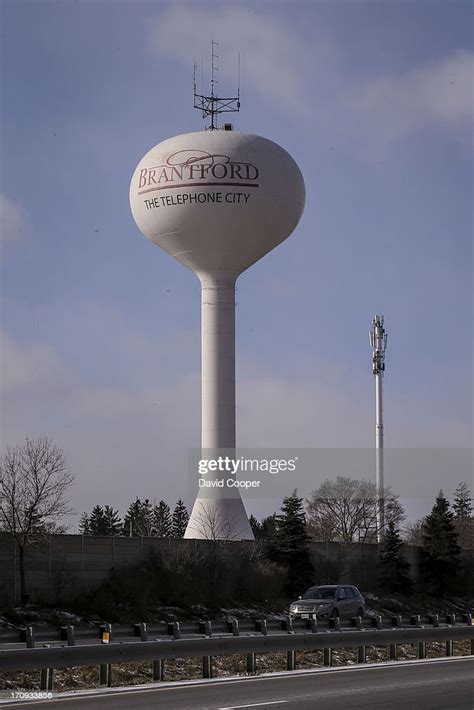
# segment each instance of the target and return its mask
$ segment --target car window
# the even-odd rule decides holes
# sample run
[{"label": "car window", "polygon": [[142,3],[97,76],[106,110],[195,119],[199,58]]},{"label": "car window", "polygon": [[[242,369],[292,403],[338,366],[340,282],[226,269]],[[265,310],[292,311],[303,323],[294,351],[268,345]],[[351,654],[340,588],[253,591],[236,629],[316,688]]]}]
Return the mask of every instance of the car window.
[{"label": "car window", "polygon": [[346,588],[343,587],[339,589],[338,595],[339,599],[347,599]]},{"label": "car window", "polygon": [[307,590],[303,596],[303,599],[331,599],[335,597],[336,589],[332,587],[314,587]]},{"label": "car window", "polygon": [[345,589],[346,595],[349,599],[354,598],[355,594],[353,588],[351,587],[345,587]]}]

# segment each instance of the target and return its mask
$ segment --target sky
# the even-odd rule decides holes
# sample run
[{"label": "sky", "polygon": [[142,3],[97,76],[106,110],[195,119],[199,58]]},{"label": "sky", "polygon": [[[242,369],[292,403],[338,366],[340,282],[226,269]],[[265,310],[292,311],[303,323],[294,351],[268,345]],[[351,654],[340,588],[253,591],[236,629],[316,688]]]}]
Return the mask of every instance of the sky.
[{"label": "sky", "polygon": [[[208,81],[211,36],[219,42],[219,91],[232,96],[237,84],[237,55],[241,54],[241,112],[232,117],[236,130],[264,135],[282,145],[299,164],[306,183],[306,212],[293,235],[239,278],[237,294],[237,436],[240,447],[369,448],[374,444],[374,389],[368,334],[373,314],[383,312],[389,336],[385,382],[385,439],[387,448],[461,449],[472,446],[472,402],[473,64],[472,7],[470,2],[337,0],[333,2],[154,2],[107,0],[2,0],[1,181],[1,446],[19,444],[25,437],[49,436],[64,451],[76,479],[71,494],[73,530],[82,511],[108,503],[123,512],[136,496],[174,503],[180,497],[192,505],[187,479],[188,451],[200,442],[200,340],[199,283],[196,277],[141,235],[131,216],[128,198],[130,177],[144,153],[169,136],[205,128],[199,112],[192,108],[192,62],[202,60]],[[442,484],[449,497],[461,479],[472,482],[472,471],[454,472],[447,465]],[[406,505],[411,518],[427,513],[437,492],[438,477],[423,504]],[[273,512],[275,501],[254,500],[246,508],[260,516]],[[385,482],[398,493],[395,473]]]}]

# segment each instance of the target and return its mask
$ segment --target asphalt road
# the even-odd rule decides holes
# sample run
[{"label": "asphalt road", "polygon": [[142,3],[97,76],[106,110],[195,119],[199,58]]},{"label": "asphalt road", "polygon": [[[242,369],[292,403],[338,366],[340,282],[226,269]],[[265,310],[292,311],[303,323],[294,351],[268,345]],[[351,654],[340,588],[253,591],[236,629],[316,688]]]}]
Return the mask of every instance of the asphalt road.
[{"label": "asphalt road", "polygon": [[107,689],[103,691],[64,695],[48,701],[1,703],[0,707],[31,707],[46,704],[54,710],[149,710],[250,710],[254,709],[271,710],[341,710],[365,709],[370,710],[472,710],[474,706],[474,657],[402,662],[345,668],[294,672],[251,677],[156,685],[134,689]]}]

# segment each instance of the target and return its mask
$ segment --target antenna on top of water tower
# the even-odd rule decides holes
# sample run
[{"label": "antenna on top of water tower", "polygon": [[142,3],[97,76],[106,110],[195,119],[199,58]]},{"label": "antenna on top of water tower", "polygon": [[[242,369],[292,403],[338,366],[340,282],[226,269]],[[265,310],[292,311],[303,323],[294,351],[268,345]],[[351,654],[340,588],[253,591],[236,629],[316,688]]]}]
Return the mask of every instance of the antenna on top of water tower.
[{"label": "antenna on top of water tower", "polygon": [[[194,108],[200,110],[203,118],[210,116],[211,120],[211,124],[205,128],[208,130],[218,130],[217,115],[221,113],[234,112],[239,112],[240,108],[240,53],[238,56],[238,81],[237,96],[231,97],[219,97],[217,94],[217,86],[219,82],[217,75],[219,70],[217,61],[220,56],[215,52],[220,44],[211,38],[211,66],[210,95],[204,95],[203,82],[203,69],[201,60],[201,93],[198,93],[196,79],[196,61],[194,65]],[[225,130],[232,130],[232,124],[224,124]]]},{"label": "antenna on top of water tower", "polygon": [[385,525],[384,486],[384,462],[383,458],[384,438],[383,413],[383,375],[385,371],[385,353],[387,345],[387,333],[384,326],[384,315],[374,315],[372,322],[372,327],[369,333],[369,339],[372,350],[372,365],[376,388],[375,394],[376,414],[376,434],[375,443],[376,465],[376,528],[377,542],[381,541]]}]

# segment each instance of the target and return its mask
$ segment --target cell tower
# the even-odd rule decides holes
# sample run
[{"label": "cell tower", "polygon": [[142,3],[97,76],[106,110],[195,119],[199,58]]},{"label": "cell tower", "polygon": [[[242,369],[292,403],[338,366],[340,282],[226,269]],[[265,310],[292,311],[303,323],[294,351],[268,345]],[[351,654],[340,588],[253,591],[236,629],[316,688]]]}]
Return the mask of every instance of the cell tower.
[{"label": "cell tower", "polygon": [[376,462],[376,484],[377,506],[376,518],[377,524],[377,541],[380,542],[383,533],[384,525],[384,463],[383,456],[384,438],[383,415],[383,376],[385,369],[385,353],[387,345],[387,334],[384,327],[384,315],[374,315],[372,322],[372,326],[369,336],[370,344],[372,348],[372,365],[375,378],[376,430],[375,446]]},{"label": "cell tower", "polygon": [[[203,118],[211,116],[211,122],[206,130],[218,130],[217,115],[221,113],[235,112],[239,112],[240,108],[240,53],[238,59],[238,83],[237,96],[233,97],[217,97],[217,86],[219,82],[217,78],[218,71],[217,61],[219,57],[216,53],[216,48],[220,45],[211,38],[211,88],[210,95],[205,95],[197,92],[196,73],[196,63],[194,63],[194,107],[201,111]],[[201,61],[201,93],[203,90],[203,70]]]}]

